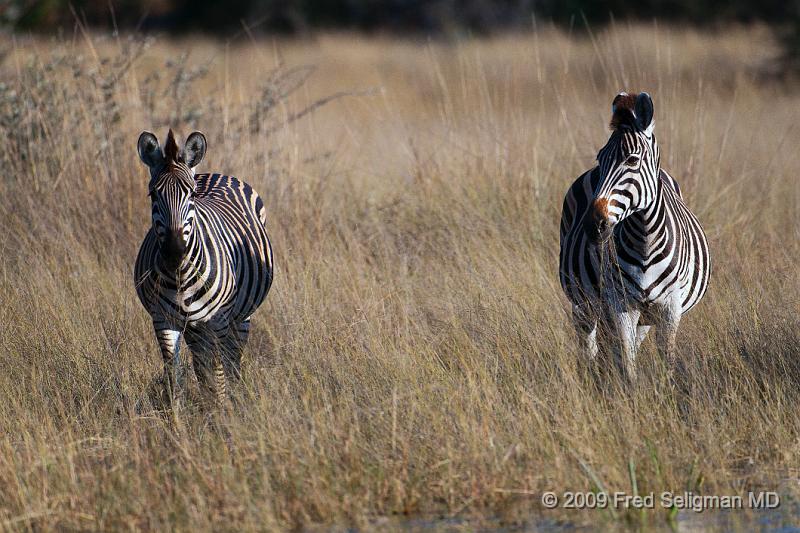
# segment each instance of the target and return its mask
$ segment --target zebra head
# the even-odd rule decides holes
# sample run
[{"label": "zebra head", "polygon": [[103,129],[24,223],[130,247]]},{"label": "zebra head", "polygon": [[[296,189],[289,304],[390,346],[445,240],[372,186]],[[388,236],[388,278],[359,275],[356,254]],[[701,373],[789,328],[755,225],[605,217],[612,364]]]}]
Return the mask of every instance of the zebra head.
[{"label": "zebra head", "polygon": [[138,152],[141,159],[150,169],[149,195],[152,202],[152,225],[159,244],[159,250],[162,258],[169,267],[177,267],[183,257],[192,238],[196,219],[194,198],[196,186],[194,178],[196,166],[201,162],[206,150],[206,139],[202,133],[194,132],[187,139],[184,148],[180,149],[170,128],[163,150],[155,135],[147,131],[142,132],[138,141]]},{"label": "zebra head", "polygon": [[616,96],[612,104],[611,135],[607,143],[599,152],[597,158],[600,177],[594,195],[593,201],[584,219],[584,230],[592,243],[599,244],[608,240],[615,226],[633,213],[646,208],[654,200],[658,184],[660,155],[654,132],[653,103],[649,93],[629,94],[622,92]]}]

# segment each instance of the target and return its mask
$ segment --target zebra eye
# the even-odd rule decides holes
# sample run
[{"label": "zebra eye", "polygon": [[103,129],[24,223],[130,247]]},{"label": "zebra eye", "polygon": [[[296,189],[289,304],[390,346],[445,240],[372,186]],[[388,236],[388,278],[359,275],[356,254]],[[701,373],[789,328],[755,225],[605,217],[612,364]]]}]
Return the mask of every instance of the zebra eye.
[{"label": "zebra eye", "polygon": [[632,167],[635,166],[639,163],[640,159],[639,157],[634,155],[629,155],[625,161],[625,164]]}]

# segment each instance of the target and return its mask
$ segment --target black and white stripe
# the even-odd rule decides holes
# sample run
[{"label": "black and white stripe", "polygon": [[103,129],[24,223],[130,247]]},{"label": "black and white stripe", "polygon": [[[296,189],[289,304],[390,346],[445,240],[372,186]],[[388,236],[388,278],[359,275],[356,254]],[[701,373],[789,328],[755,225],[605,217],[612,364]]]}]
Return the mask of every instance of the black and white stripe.
[{"label": "black and white stripe", "polygon": [[242,351],[248,337],[251,316],[265,298],[272,282],[273,272],[272,251],[265,227],[265,208],[257,193],[247,184],[233,177],[219,174],[195,174],[195,168],[205,154],[206,140],[199,132],[190,135],[182,151],[178,146],[170,129],[163,151],[153,133],[145,132],[139,138],[139,155],[151,170],[150,193],[152,204],[152,225],[139,250],[134,273],[138,297],[151,316],[163,358],[168,392],[171,399],[180,366],[179,346],[182,336],[191,350],[193,366],[199,381],[215,394],[218,402],[224,401],[226,377],[240,376]]},{"label": "black and white stripe", "polygon": [[703,297],[707,289],[711,267],[708,243],[698,220],[685,204],[678,183],[660,167],[660,151],[654,134],[653,105],[649,94],[629,95],[621,92],[615,99],[612,108],[612,135],[597,156],[598,165],[578,178],[569,189],[564,201],[561,222],[560,282],[573,307],[574,322],[584,349],[592,359],[597,353],[597,323],[605,324],[619,342],[616,351],[620,365],[631,379],[635,378],[635,353],[651,326],[655,326],[660,351],[673,363],[675,335],[681,317]]}]

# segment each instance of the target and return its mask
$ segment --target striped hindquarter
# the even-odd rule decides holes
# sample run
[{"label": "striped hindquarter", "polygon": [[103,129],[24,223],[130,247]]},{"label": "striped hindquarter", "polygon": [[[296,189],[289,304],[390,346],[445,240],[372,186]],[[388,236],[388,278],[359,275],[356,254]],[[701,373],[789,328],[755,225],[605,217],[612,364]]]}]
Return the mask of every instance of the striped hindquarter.
[{"label": "striped hindquarter", "polygon": [[[602,304],[607,284],[612,283],[616,291],[645,311],[652,305],[661,303],[678,295],[681,315],[692,308],[704,295],[708,286],[710,267],[708,244],[704,233],[697,219],[684,203],[678,183],[667,173],[660,169],[656,208],[649,214],[634,213],[615,227],[609,246],[597,245],[591,243],[583,228],[584,217],[588,217],[591,203],[600,181],[600,173],[597,167],[577,178],[568,191],[563,204],[560,231],[560,283],[570,302],[582,309]],[[609,253],[613,272],[610,276],[603,268],[602,253]]]}]

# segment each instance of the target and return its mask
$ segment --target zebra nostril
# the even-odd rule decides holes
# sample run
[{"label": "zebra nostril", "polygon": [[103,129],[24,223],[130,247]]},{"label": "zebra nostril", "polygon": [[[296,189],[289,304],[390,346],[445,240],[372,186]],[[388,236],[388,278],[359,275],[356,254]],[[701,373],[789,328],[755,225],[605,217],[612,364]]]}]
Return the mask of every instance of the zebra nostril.
[{"label": "zebra nostril", "polygon": [[601,242],[608,237],[612,223],[608,216],[607,202],[602,199],[594,202],[590,208],[584,223],[584,230],[590,241],[596,244]]},{"label": "zebra nostril", "polygon": [[608,221],[607,217],[605,213],[598,209],[594,209],[591,214],[591,218],[596,228],[601,229],[608,225]]}]

